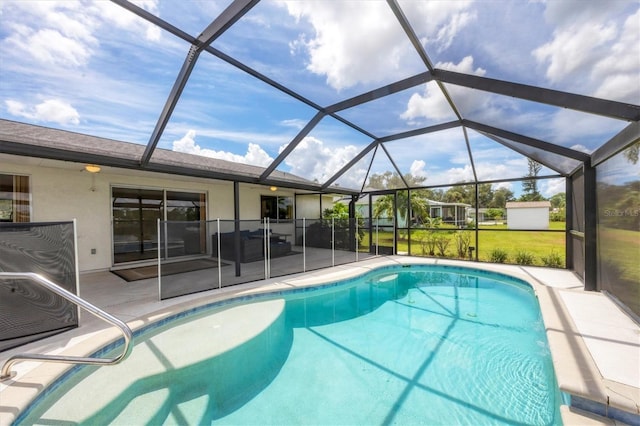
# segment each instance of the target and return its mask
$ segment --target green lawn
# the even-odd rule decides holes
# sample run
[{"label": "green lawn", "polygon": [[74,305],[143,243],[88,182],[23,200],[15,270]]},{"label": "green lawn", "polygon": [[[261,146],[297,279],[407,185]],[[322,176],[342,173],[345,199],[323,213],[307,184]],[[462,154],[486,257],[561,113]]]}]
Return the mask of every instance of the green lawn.
[{"label": "green lawn", "polygon": [[603,290],[608,290],[635,312],[640,314],[640,232],[636,231],[610,228],[600,226],[598,236],[599,242],[598,247],[600,260],[598,267],[599,284]]},{"label": "green lawn", "polygon": [[500,248],[505,251],[508,257],[504,263],[519,263],[516,259],[516,255],[519,251],[531,254],[534,258],[533,264],[543,266],[544,264],[542,257],[549,256],[552,252],[560,256],[562,268],[565,264],[565,234],[560,232],[550,232],[538,231],[534,232],[520,231],[479,231],[479,237],[478,254],[479,260],[486,261],[490,261],[492,250]]},{"label": "green lawn", "polygon": [[[471,240],[470,245],[479,249],[478,258],[482,261],[491,261],[492,250],[500,249],[507,253],[505,263],[519,263],[516,258],[517,252],[527,252],[533,259],[533,265],[544,266],[543,257],[548,256],[553,253],[559,257],[561,263],[560,267],[565,267],[565,233],[561,232],[531,231],[506,231],[506,225],[493,225],[479,230],[479,244],[475,240],[475,230],[466,231],[446,230],[434,231],[434,235],[439,235],[445,242],[440,244],[442,249],[446,244],[445,257],[452,258],[458,258],[456,242],[454,236],[456,232],[467,232]],[[413,229],[411,243],[411,254],[415,256],[430,256],[428,244],[424,243],[428,237],[428,231]],[[378,238],[380,246],[393,246],[393,232],[380,232]],[[399,239],[397,244],[399,252],[409,252],[407,235],[403,233]],[[550,230],[563,230],[565,225],[561,223],[551,222]],[[440,249],[436,248],[433,256],[442,257],[439,253]],[[371,243],[375,244],[375,236]],[[364,246],[360,248],[365,250]]]}]

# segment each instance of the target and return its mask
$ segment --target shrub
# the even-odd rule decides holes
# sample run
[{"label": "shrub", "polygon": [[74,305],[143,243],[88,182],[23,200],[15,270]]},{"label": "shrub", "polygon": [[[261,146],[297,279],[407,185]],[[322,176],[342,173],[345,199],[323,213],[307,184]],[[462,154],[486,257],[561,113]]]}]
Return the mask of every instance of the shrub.
[{"label": "shrub", "polygon": [[562,210],[555,212],[551,212],[549,216],[549,220],[553,222],[564,222],[566,219],[566,214],[563,208]]},{"label": "shrub", "polygon": [[562,267],[563,261],[561,257],[557,252],[553,251],[546,256],[542,256],[541,259],[543,263],[544,266],[558,268]]},{"label": "shrub", "polygon": [[448,235],[440,233],[440,234],[434,236],[435,245],[438,249],[438,253],[440,256],[445,257],[447,248],[450,242]]},{"label": "shrub", "polygon": [[496,220],[501,219],[504,217],[504,213],[503,209],[497,208],[489,208],[485,213],[485,217],[492,220]]},{"label": "shrub", "polygon": [[508,255],[506,251],[502,249],[498,248],[491,250],[490,257],[490,261],[493,263],[504,263],[508,260]]},{"label": "shrub", "polygon": [[426,245],[428,250],[428,254],[432,256],[434,256],[437,243],[437,239],[438,235],[432,231],[429,231],[426,240]]},{"label": "shrub", "polygon": [[457,231],[454,237],[456,245],[457,253],[459,258],[466,258],[468,250],[471,240],[471,234],[467,231]]},{"label": "shrub", "polygon": [[412,238],[419,242],[421,249],[422,255],[435,255],[435,245],[434,236],[432,231],[419,231],[412,234]]},{"label": "shrub", "polygon": [[531,265],[533,264],[535,259],[534,255],[526,251],[520,250],[519,249],[516,253],[515,257],[515,261],[517,264],[526,265]]}]

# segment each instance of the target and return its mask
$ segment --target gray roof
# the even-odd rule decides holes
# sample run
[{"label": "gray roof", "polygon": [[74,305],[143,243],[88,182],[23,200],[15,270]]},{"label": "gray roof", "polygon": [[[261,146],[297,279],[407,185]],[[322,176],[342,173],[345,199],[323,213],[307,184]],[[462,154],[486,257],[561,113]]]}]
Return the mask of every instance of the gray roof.
[{"label": "gray roof", "polygon": [[529,208],[550,208],[551,206],[550,201],[525,201],[521,202],[506,202],[506,208],[510,209]]},{"label": "gray roof", "polygon": [[[120,141],[0,119],[0,152],[11,154],[83,163],[94,163],[99,165],[208,178],[278,186],[315,191],[321,190],[319,184],[292,174],[275,170],[271,174],[268,180],[259,180],[266,168],[213,158],[157,148],[146,165],[142,166],[140,160],[145,150],[145,146],[138,144]],[[344,189],[330,188],[335,192],[353,192]]]}]

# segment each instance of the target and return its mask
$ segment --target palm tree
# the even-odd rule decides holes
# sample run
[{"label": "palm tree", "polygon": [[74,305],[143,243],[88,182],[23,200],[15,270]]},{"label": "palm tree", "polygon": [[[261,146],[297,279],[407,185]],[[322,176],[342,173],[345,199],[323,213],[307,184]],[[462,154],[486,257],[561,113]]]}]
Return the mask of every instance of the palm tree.
[{"label": "palm tree", "polygon": [[373,214],[374,218],[395,218],[397,212],[398,222],[406,224],[409,218],[421,221],[429,217],[429,206],[428,201],[420,191],[410,191],[410,215],[409,215],[407,198],[409,191],[405,190],[400,190],[395,192],[395,201],[397,201],[397,206],[394,206],[394,194],[390,194],[379,197],[374,204]]}]

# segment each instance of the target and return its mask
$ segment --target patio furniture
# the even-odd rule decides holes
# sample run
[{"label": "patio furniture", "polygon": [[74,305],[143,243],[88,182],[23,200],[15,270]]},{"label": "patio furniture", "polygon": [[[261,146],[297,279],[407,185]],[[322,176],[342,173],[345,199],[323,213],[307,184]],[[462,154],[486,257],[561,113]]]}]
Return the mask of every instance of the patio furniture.
[{"label": "patio furniture", "polygon": [[[245,230],[239,231],[240,235],[240,263],[247,263],[262,260],[264,259],[264,231],[261,229],[253,231]],[[236,257],[235,242],[235,231],[220,233],[220,254],[222,259],[234,261]],[[272,234],[269,239],[270,243],[271,258],[283,256],[291,252],[291,243],[285,240],[289,234]],[[217,246],[217,240],[218,234],[212,234],[212,252],[214,257],[218,256]]]}]

